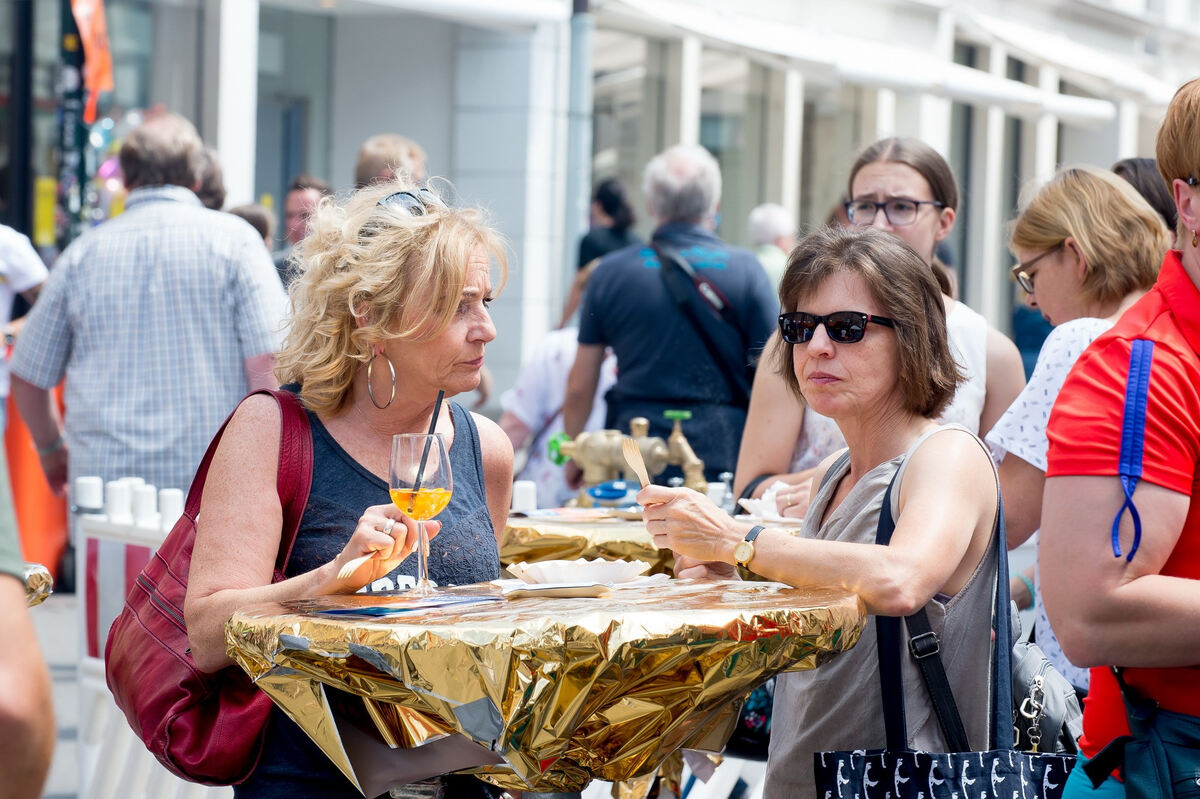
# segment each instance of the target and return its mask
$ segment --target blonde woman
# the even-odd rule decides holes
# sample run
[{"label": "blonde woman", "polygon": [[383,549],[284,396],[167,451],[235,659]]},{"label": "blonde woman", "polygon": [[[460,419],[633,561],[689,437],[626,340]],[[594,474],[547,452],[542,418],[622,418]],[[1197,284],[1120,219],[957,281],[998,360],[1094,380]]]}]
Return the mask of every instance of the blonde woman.
[{"label": "blonde woman", "polygon": [[[1055,327],[1043,345],[1029,384],[987,435],[987,441],[1002,459],[999,468],[1004,496],[1009,548],[1021,545],[1040,525],[1047,447],[1046,431],[1052,404],[1073,364],[1096,337],[1109,329],[1119,316],[1153,286],[1169,239],[1161,218],[1132,185],[1111,172],[1085,167],[1062,170],[1031,197],[1013,224],[1010,246],[1017,260],[1011,271],[1025,293],[1027,305],[1041,312]],[[1055,665],[1082,693],[1088,689],[1087,672],[1071,664],[1063,654],[1048,623],[1035,578],[1030,585],[1030,575],[1015,575],[1010,588],[1022,608],[1034,604],[1036,641]]]},{"label": "blonde woman", "polygon": [[[202,502],[185,611],[195,662],[206,672],[229,666],[222,626],[235,609],[253,603],[405,586],[415,573],[416,524],[387,500],[390,447],[393,434],[428,432],[439,389],[449,396],[476,390],[487,344],[497,335],[487,307],[494,294],[492,263],[504,274],[502,242],[475,211],[451,209],[429,191],[400,181],[365,188],[341,205],[324,199],[312,219],[312,233],[296,248],[301,270],[290,288],[293,312],[277,372],[284,387],[297,393],[311,416],[314,458],[311,492],[283,582],[270,584],[280,539],[282,511],[275,485],[280,444],[280,413],[271,397],[253,395],[236,410],[212,462]],[[431,527],[430,577],[440,585],[485,581],[499,576],[496,530],[502,529],[512,487],[512,447],[499,426],[448,401],[436,419],[436,430],[445,435],[456,482],[452,501]],[[236,797],[362,797],[296,725],[276,708],[269,723],[262,757],[250,779],[235,788]],[[405,796],[491,796],[486,785],[465,776],[410,787]],[[378,549],[387,557],[369,561],[344,581],[336,577],[345,562]]]}]

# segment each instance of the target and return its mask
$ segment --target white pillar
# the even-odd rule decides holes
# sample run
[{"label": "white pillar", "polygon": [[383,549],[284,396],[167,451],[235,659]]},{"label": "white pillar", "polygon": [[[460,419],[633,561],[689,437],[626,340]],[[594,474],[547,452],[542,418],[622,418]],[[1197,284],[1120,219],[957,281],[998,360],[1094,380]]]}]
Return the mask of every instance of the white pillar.
[{"label": "white pillar", "polygon": [[894,90],[883,88],[876,90],[875,115],[875,133],[873,141],[896,135],[896,114],[897,98]]},{"label": "white pillar", "polygon": [[665,85],[663,145],[667,147],[677,144],[699,144],[699,122],[701,98],[701,43],[697,37],[689,36],[667,44],[665,56],[664,81]]},{"label": "white pillar", "polygon": [[697,37],[689,36],[680,41],[678,69],[679,82],[678,87],[678,143],[683,144],[698,144],[702,87],[701,82],[701,42]]},{"label": "white pillar", "polygon": [[[921,94],[919,101],[919,120],[918,137],[942,155],[948,158],[950,153],[951,127],[951,101],[945,98],[929,94]],[[955,15],[951,9],[943,8],[938,13],[937,31],[933,54],[948,64],[953,63],[955,34]]]},{"label": "white pillar", "polygon": [[254,201],[257,101],[257,66],[259,19],[259,0],[220,0],[217,68],[215,141],[207,142],[217,149],[222,164],[229,207]]},{"label": "white pillar", "polygon": [[[970,234],[967,289],[966,302],[986,317],[993,326],[1008,327],[1001,321],[1008,305],[1001,291],[1002,281],[1000,255],[1003,244],[1003,178],[1005,112],[1000,106],[990,105],[982,112],[983,124],[977,127],[973,181],[970,192],[975,210],[970,219]],[[1006,50],[994,44],[990,49],[989,73],[1003,77],[1006,72]]]},{"label": "white pillar", "polygon": [[800,207],[801,161],[804,115],[804,86],[802,74],[797,69],[770,70],[767,88],[768,109],[765,145],[763,198],[768,201],[777,202],[788,210],[792,217],[798,219]]},{"label": "white pillar", "polygon": [[793,219],[798,219],[800,208],[801,173],[804,115],[804,83],[802,74],[797,69],[787,69],[784,75],[783,137],[781,159],[781,170],[782,180],[780,188],[779,201],[789,212]]},{"label": "white pillar", "polygon": [[1139,134],[1140,112],[1138,104],[1132,100],[1124,99],[1118,102],[1117,121],[1117,145],[1116,160],[1138,156],[1138,140]]},{"label": "white pillar", "polygon": [[[1034,146],[1033,177],[1039,184],[1048,181],[1057,169],[1059,122],[1057,115],[1043,112],[1034,123]],[[1060,80],[1059,70],[1049,65],[1041,65],[1039,69],[1039,89],[1045,93],[1058,93]]]}]

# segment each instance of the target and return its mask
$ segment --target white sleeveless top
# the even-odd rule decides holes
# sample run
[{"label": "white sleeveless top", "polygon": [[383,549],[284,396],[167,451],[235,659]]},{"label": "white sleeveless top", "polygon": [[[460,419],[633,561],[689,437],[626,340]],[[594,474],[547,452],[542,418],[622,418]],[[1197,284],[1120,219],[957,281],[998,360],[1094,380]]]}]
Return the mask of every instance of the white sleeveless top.
[{"label": "white sleeveless top", "polygon": [[953,356],[968,378],[957,389],[951,402],[941,415],[941,422],[960,424],[976,435],[980,432],[980,419],[986,396],[988,323],[982,315],[960,302],[955,300],[947,316],[948,336]]},{"label": "white sleeveless top", "polygon": [[[958,423],[974,434],[979,435],[980,419],[986,395],[988,325],[984,317],[959,301],[954,301],[947,318],[948,337],[953,357],[968,378],[958,388],[952,400],[939,419],[942,423]],[[800,436],[796,443],[789,470],[795,472],[813,467],[835,452],[845,447],[845,442],[835,421],[806,407]]]}]

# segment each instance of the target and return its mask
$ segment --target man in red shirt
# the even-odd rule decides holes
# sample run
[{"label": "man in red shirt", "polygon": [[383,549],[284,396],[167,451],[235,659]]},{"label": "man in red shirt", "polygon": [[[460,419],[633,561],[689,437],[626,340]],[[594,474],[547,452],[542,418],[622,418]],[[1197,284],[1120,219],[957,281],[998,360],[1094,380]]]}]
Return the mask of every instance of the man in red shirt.
[{"label": "man in red shirt", "polygon": [[[1183,227],[1182,250],[1167,252],[1156,286],[1083,354],[1065,382],[1051,416],[1039,559],[1046,611],[1070,661],[1094,667],[1084,713],[1084,733],[1080,743],[1084,758],[1091,758],[1113,738],[1128,733],[1124,704],[1110,665],[1121,666],[1126,684],[1170,711],[1200,716],[1200,234],[1200,80],[1193,80],[1178,91],[1158,136],[1158,166],[1172,191]],[[1126,444],[1142,443],[1140,480],[1127,480],[1140,523],[1139,539],[1121,477],[1122,433],[1127,415],[1126,386],[1137,381],[1136,366],[1131,373],[1131,350],[1153,348],[1146,396],[1144,433]],[[1114,778],[1095,789],[1078,767],[1068,783],[1066,797],[1124,796],[1124,787]],[[1110,532],[1119,517],[1118,536]]]}]

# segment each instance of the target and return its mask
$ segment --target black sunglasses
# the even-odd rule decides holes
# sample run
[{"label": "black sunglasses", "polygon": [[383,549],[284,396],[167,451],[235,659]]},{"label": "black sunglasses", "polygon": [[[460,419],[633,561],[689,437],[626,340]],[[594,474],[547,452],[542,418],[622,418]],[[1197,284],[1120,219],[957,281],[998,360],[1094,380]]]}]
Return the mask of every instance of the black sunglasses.
[{"label": "black sunglasses", "polygon": [[422,216],[432,209],[443,209],[447,207],[445,202],[436,194],[428,189],[420,188],[413,191],[397,191],[382,198],[376,205],[404,210],[413,216]]},{"label": "black sunglasses", "polygon": [[818,325],[824,325],[830,339],[839,343],[855,343],[863,340],[868,322],[895,328],[895,321],[889,318],[852,311],[840,311],[821,316],[798,311],[781,314],[778,318],[780,333],[783,340],[790,344],[808,343],[812,338]]}]

